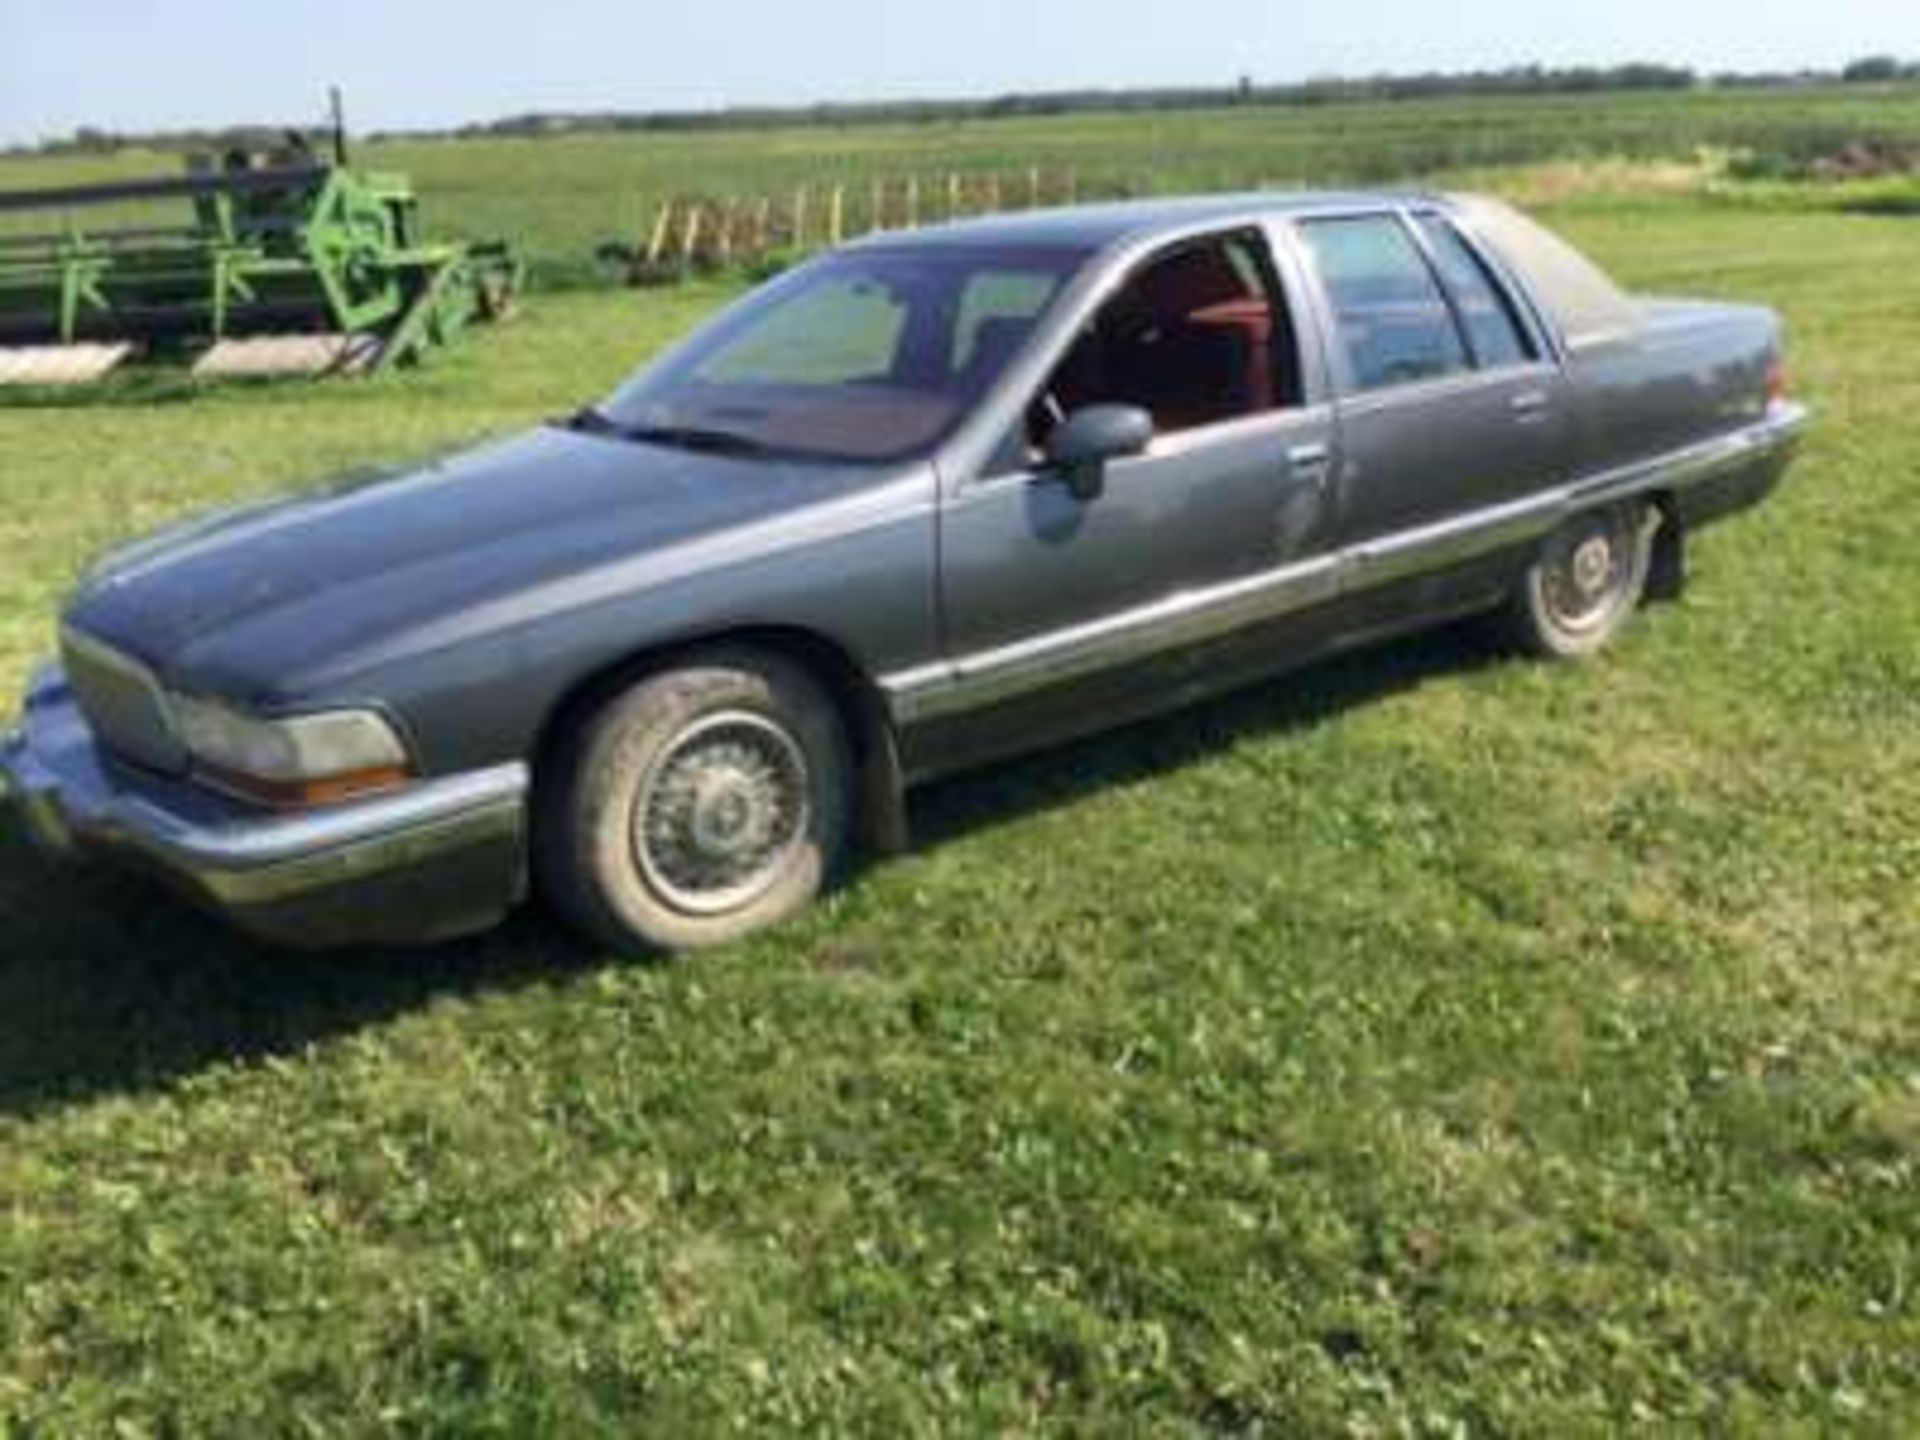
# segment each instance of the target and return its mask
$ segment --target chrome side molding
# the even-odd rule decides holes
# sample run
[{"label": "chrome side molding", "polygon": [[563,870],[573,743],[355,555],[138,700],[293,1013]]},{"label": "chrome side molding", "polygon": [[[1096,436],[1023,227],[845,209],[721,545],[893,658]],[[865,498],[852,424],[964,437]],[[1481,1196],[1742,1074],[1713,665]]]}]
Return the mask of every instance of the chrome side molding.
[{"label": "chrome side molding", "polygon": [[1599,473],[1514,501],[1477,510],[1212,586],[1179,593],[1127,610],[989,650],[884,675],[879,682],[896,723],[908,725],[959,713],[1277,618],[1335,598],[1453,566],[1540,538],[1579,512],[1652,490],[1692,486],[1776,453],[1795,442],[1810,420],[1806,406],[1781,402],[1750,426],[1675,451]]}]

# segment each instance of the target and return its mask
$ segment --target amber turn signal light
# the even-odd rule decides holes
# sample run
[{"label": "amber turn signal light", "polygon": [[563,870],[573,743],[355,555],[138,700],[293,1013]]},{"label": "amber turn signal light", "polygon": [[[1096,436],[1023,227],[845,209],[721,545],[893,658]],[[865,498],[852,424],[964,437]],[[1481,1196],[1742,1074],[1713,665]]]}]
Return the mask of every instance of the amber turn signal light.
[{"label": "amber turn signal light", "polygon": [[394,791],[406,785],[412,777],[404,767],[382,767],[335,776],[295,780],[270,780],[202,765],[198,772],[203,781],[241,800],[270,809],[291,812],[325,807]]}]

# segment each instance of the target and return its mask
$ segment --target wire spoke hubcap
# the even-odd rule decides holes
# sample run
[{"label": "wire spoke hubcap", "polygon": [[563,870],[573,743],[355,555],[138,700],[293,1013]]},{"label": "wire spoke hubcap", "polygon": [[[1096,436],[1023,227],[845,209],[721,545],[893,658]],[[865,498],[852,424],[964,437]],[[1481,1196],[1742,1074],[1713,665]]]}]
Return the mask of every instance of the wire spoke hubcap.
[{"label": "wire spoke hubcap", "polygon": [[746,711],[729,711],[701,718],[672,739],[644,777],[633,811],[633,844],[636,861],[651,887],[667,902],[688,913],[711,915],[734,910],[758,898],[777,882],[806,834],[809,812],[807,766],[801,747],[786,730],[770,718]]},{"label": "wire spoke hubcap", "polygon": [[1632,519],[1625,511],[1612,511],[1583,519],[1553,539],[1541,567],[1541,593],[1551,620],[1567,631],[1589,631],[1610,622],[1627,590],[1633,558]]}]

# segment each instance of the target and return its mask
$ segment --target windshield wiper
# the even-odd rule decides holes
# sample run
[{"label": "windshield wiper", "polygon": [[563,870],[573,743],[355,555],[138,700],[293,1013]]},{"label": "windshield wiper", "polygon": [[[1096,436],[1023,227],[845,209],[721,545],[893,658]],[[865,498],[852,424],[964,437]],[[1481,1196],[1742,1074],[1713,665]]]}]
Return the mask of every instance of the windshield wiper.
[{"label": "windshield wiper", "polygon": [[683,425],[639,425],[618,428],[618,433],[626,439],[690,450],[720,454],[764,456],[775,452],[775,448],[750,436],[721,429]]},{"label": "windshield wiper", "polygon": [[763,456],[781,453],[778,448],[747,435],[721,429],[689,425],[657,424],[624,425],[596,406],[586,406],[557,422],[564,428],[587,434],[611,436],[624,440],[719,454]]}]

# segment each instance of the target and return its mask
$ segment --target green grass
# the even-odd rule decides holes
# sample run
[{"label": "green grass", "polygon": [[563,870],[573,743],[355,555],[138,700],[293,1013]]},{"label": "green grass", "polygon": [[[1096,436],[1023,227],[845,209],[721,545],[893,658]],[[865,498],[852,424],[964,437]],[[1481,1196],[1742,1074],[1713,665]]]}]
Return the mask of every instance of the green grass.
[{"label": "green grass", "polygon": [[[359,160],[413,175],[434,231],[474,238],[505,236],[521,244],[546,279],[588,274],[595,245],[610,239],[636,240],[666,197],[786,196],[798,184],[814,185],[814,224],[823,220],[821,187],[843,182],[858,213],[872,178],[922,177],[928,214],[938,213],[938,178],[950,173],[1022,175],[1033,165],[1076,172],[1082,195],[1234,189],[1254,186],[1431,180],[1436,174],[1572,158],[1686,159],[1703,148],[1794,158],[1826,152],[1857,136],[1920,141],[1920,86],[1449,99],[1328,106],[1123,113],[886,125],[805,126],[695,134],[599,134],[556,138],[397,142],[361,147]],[[128,151],[106,158],[0,159],[0,189],[172,172],[178,158]]]},{"label": "green grass", "polygon": [[[1771,301],[1791,319],[1798,384],[1821,414],[1807,458],[1771,506],[1702,542],[1688,600],[1649,613],[1601,663],[1561,669],[1490,660],[1452,634],[1404,642],[1143,727],[947,784],[917,801],[918,853],[866,872],[799,924],[692,964],[621,965],[581,951],[538,916],[442,952],[301,958],[263,953],[127,878],[48,871],[0,821],[0,1433],[166,1435],[1008,1431],[1570,1435],[1649,1426],[1722,1432],[1911,1434],[1920,1424],[1920,706],[1920,512],[1910,497],[1920,457],[1920,232],[1911,221],[1828,214],[1747,215],[1667,202],[1580,209],[1568,228],[1637,287]],[[12,687],[49,640],[52,605],[93,547],[198,504],[522,424],[590,395],[720,297],[719,293],[548,297],[425,373],[351,386],[122,393],[116,402],[0,410],[0,684]]]}]

